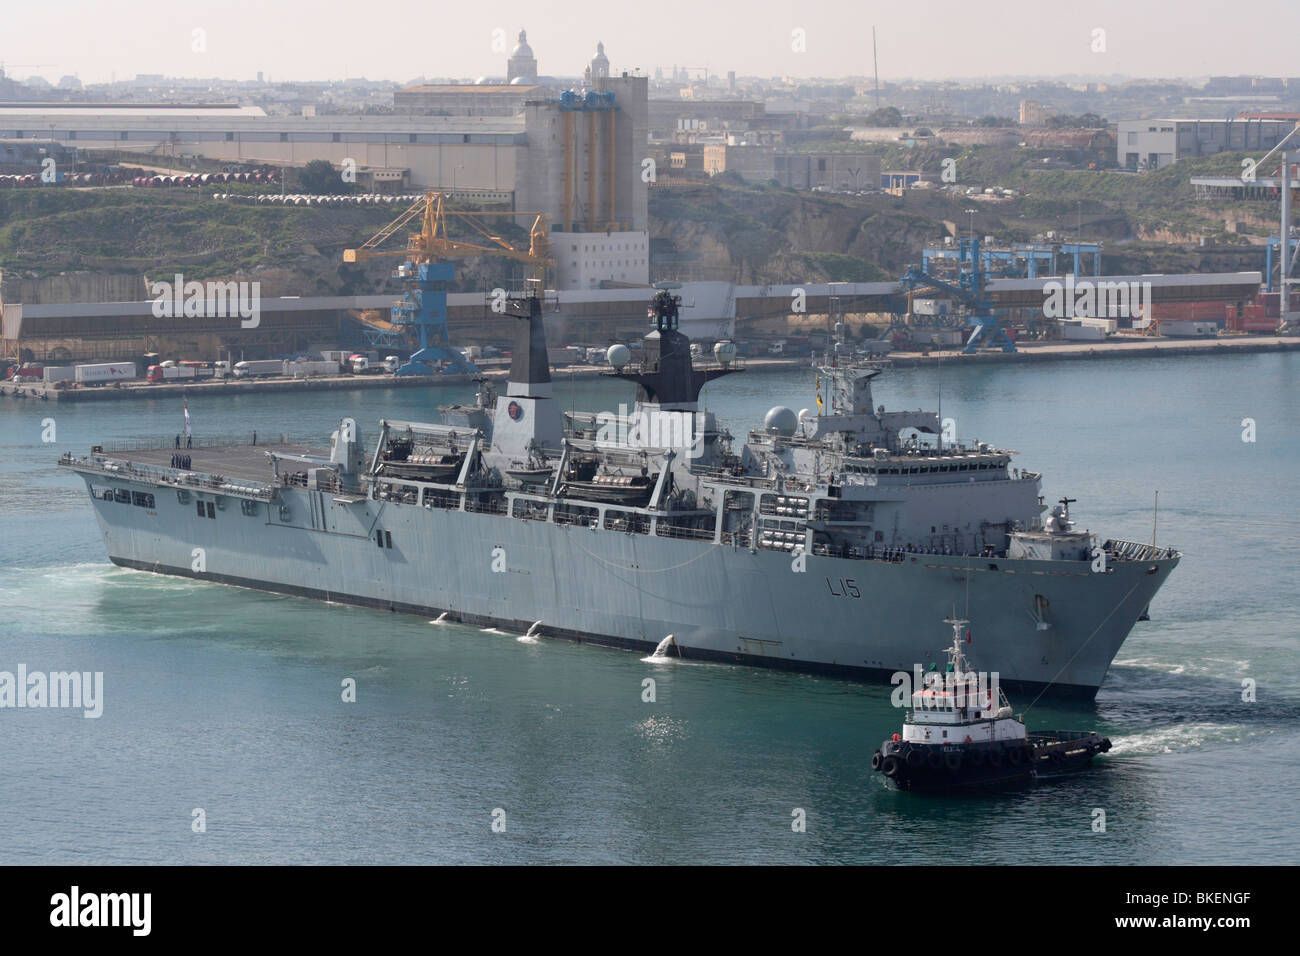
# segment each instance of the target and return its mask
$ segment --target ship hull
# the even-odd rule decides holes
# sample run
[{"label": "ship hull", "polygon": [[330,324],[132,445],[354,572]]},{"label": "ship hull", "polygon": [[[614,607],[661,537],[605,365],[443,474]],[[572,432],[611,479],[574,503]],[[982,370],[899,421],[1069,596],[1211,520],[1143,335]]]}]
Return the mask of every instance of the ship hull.
[{"label": "ship hull", "polygon": [[[713,543],[370,500],[351,500],[305,489],[280,488],[276,500],[244,514],[237,499],[228,498],[214,518],[201,517],[170,488],[117,478],[112,486],[146,489],[157,497],[153,510],[91,497],[111,560],[119,566],[319,599],[524,631],[537,621],[546,636],[647,651],[671,633],[682,657],[885,680],[934,660],[936,614],[956,609],[978,623],[969,650],[978,669],[995,672],[1008,690],[1082,698],[1094,697],[1113,657],[1179,559],[1111,563],[1106,573],[1092,573],[1090,563],[908,554],[901,563],[808,555],[800,562],[788,554]],[[89,487],[105,487],[104,476],[82,473]]]}]

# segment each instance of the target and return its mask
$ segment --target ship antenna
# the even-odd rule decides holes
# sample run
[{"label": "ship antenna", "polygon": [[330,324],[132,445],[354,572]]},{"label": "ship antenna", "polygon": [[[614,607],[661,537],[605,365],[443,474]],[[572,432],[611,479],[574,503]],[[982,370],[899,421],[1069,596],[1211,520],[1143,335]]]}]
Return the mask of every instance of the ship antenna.
[{"label": "ship antenna", "polygon": [[1156,540],[1158,517],[1158,490],[1156,490],[1153,508],[1153,527],[1151,541],[1151,546],[1154,548],[1156,544]]},{"label": "ship antenna", "polygon": [[938,407],[937,411],[940,428],[937,441],[937,450],[941,453],[943,450],[943,428],[942,405],[942,354],[937,355],[937,362],[938,380],[937,384],[938,398]]}]

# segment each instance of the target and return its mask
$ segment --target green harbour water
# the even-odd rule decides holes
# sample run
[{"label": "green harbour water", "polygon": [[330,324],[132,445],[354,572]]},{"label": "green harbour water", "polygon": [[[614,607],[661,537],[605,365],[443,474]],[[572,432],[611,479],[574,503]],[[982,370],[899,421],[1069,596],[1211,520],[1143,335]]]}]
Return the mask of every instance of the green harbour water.
[{"label": "green harbour water", "polygon": [[[1065,863],[1076,864],[1291,863],[1300,858],[1300,656],[1300,517],[1293,486],[1300,469],[1300,354],[1266,354],[893,370],[876,381],[875,400],[890,409],[935,408],[938,395],[959,436],[1019,450],[1015,465],[1041,472],[1047,502],[1069,495],[1079,525],[1113,538],[1151,539],[1154,492],[1159,491],[1158,541],[1186,555],[1126,643],[1093,704],[1039,701],[1027,715],[1030,728],[1098,729],[1115,743],[1086,773],[1009,793],[934,798],[895,792],[868,768],[871,752],[902,723],[886,685],[640,655],[125,570],[110,565],[81,480],[55,465],[58,454],[130,438],[170,438],[182,427],[179,399],[57,405],[0,398],[0,669],[103,671],[103,716],[92,720],[73,710],[0,709],[0,815],[7,831],[0,863]],[[322,441],[343,415],[354,416],[368,439],[380,417],[437,421],[437,405],[473,397],[469,387],[189,398],[196,435],[279,435]],[[740,441],[772,405],[814,406],[812,369],[735,375],[708,386],[704,397]],[[633,399],[626,384],[556,379],[564,407],[611,410]],[[935,608],[934,649],[947,644],[946,608]],[[343,679],[356,680],[356,702],[341,701]],[[203,808],[207,832],[192,832],[194,809]],[[1254,420],[1255,442],[1242,441],[1244,419]],[[655,679],[655,701],[643,701],[644,679]],[[1256,701],[1243,701],[1243,681],[1255,681]],[[1094,831],[1095,810],[1105,811],[1106,832]],[[41,442],[50,417],[58,440]]]}]

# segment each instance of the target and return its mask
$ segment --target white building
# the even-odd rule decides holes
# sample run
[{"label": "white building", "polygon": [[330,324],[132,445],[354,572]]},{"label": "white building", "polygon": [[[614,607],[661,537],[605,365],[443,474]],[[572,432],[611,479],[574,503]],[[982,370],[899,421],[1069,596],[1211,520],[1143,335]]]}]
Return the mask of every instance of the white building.
[{"label": "white building", "polygon": [[1210,120],[1182,119],[1152,119],[1145,120],[1122,121],[1118,124],[1117,145],[1117,164],[1128,169],[1157,169],[1187,157],[1214,155],[1223,152],[1267,152],[1293,129],[1295,124],[1287,121],[1250,119]]},{"label": "white building", "polygon": [[621,232],[553,232],[551,238],[551,250],[556,266],[556,288],[560,290],[581,290],[602,288],[602,282],[649,285],[649,238],[645,231],[625,231]]}]

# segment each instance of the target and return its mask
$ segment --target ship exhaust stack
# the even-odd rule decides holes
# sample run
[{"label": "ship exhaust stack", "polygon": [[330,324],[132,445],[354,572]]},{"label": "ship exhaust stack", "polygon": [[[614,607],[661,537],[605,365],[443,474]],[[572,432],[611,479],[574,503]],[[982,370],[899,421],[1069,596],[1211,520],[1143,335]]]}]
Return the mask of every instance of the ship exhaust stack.
[{"label": "ship exhaust stack", "polygon": [[496,402],[492,425],[492,451],[511,461],[527,462],[536,449],[559,449],[564,435],[561,412],[554,401],[549,367],[541,296],[535,291],[523,299],[509,301],[510,309],[523,308],[527,311],[507,312],[519,321],[512,357],[512,364],[505,395]]},{"label": "ship exhaust stack", "polygon": [[331,446],[330,461],[340,474],[357,475],[364,469],[364,452],[358,427],[354,418],[343,418],[338,429],[331,434]]}]

